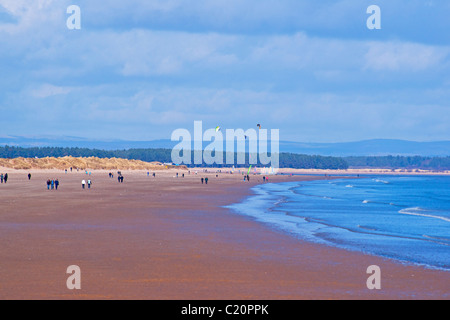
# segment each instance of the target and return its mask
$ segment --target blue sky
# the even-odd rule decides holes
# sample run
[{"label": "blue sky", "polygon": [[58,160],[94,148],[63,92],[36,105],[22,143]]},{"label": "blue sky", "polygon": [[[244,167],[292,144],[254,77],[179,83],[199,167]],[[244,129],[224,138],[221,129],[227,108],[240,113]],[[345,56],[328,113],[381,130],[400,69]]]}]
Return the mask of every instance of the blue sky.
[{"label": "blue sky", "polygon": [[[378,138],[404,139],[417,141],[450,140],[450,1],[442,0],[344,0],[340,1],[266,0],[107,0],[103,1],[59,0],[0,0],[0,136],[73,136],[100,139],[144,140],[169,139],[173,130],[180,128],[192,130],[194,120],[202,120],[205,128],[255,128],[258,122],[266,128],[280,129],[280,140],[312,142],[339,142]],[[66,8],[74,3],[81,8],[81,30],[68,30]],[[368,30],[366,8],[373,3],[381,8],[381,30]]]}]

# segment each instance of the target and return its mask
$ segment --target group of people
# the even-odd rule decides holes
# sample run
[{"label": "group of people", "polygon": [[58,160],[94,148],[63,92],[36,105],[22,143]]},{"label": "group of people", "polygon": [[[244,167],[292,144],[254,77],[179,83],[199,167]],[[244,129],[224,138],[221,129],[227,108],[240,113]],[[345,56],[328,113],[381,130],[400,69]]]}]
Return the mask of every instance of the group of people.
[{"label": "group of people", "polygon": [[[51,179],[53,180],[48,179],[47,182],[47,188],[48,190],[52,189],[51,190],[55,189],[58,190],[58,188],[59,184],[60,184],[58,179],[55,180]],[[31,177],[31,175],[29,175],[29,180]]]},{"label": "group of people", "polygon": [[8,178],[8,174],[7,173],[5,174],[2,173],[0,176],[1,183],[7,183]]},{"label": "group of people", "polygon": [[[89,188],[90,190],[92,183],[92,182],[89,178],[87,181],[88,190]],[[85,189],[86,183],[86,182],[83,178],[82,183],[82,189]]]},{"label": "group of people", "polygon": [[202,176],[201,181],[202,185],[203,183],[208,184],[208,177],[204,178]]}]

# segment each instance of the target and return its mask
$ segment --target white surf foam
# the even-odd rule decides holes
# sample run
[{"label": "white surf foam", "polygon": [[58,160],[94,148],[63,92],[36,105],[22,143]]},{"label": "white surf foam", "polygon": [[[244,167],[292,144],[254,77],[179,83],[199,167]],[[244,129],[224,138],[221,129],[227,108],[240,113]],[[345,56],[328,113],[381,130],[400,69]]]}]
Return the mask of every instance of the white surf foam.
[{"label": "white surf foam", "polygon": [[412,208],[408,208],[400,210],[399,209],[399,213],[404,214],[416,216],[420,216],[438,219],[448,222],[450,222],[450,218],[440,216],[436,215],[427,214],[426,212],[430,212],[428,210],[418,207],[414,207]]}]

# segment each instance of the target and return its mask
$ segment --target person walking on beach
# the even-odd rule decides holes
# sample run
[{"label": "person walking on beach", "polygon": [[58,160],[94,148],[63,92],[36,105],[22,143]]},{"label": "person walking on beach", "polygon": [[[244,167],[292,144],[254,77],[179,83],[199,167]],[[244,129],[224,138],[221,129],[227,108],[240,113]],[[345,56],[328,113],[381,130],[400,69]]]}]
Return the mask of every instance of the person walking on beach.
[{"label": "person walking on beach", "polygon": [[55,181],[55,189],[58,190],[59,182],[59,181],[57,178]]},{"label": "person walking on beach", "polygon": [[87,181],[88,187],[88,189],[90,189],[92,181],[91,183],[91,180],[89,180]]},{"label": "person walking on beach", "polygon": [[47,189],[50,190],[50,186],[51,182],[49,178],[47,181]]},{"label": "person walking on beach", "polygon": [[202,176],[201,181],[202,185],[204,182],[204,178]]},{"label": "person walking on beach", "polygon": [[30,181],[31,177],[31,173],[28,174],[28,178]]},{"label": "person walking on beach", "polygon": [[263,176],[263,182],[267,181],[266,180],[266,178],[267,177]]},{"label": "person walking on beach", "polygon": [[85,188],[86,181],[84,180],[82,180],[82,189],[86,189]]},{"label": "person walking on beach", "polygon": [[4,181],[6,183],[8,179],[8,174],[6,173],[5,172]]},{"label": "person walking on beach", "polygon": [[53,191],[54,187],[54,181],[52,178],[51,183],[51,188]]},{"label": "person walking on beach", "polygon": [[208,182],[208,177],[206,177],[205,180],[205,184],[209,183]]},{"label": "person walking on beach", "polygon": [[3,172],[0,176],[1,182],[2,183],[3,183],[4,177]]}]

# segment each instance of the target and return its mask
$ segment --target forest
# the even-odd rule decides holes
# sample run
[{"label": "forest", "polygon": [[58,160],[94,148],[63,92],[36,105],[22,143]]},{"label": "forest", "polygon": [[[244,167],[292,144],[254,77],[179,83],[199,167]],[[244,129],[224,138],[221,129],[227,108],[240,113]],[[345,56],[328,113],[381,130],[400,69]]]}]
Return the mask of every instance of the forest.
[{"label": "forest", "polygon": [[[437,170],[450,170],[450,157],[432,157],[410,156],[366,156],[338,157],[314,155],[308,155],[289,153],[279,153],[279,168],[285,168],[308,169],[333,169],[366,168],[402,169],[413,170],[418,169]],[[171,149],[135,149],[113,150],[106,150],[83,148],[43,147],[35,147],[27,148],[11,146],[0,147],[0,158],[15,158],[22,157],[27,158],[62,157],[66,156],[81,157],[118,158],[151,162],[156,161],[164,163],[171,163]],[[215,164],[209,165],[204,162],[201,164],[183,163],[189,167],[232,167],[226,164],[220,165]],[[249,155],[245,154],[245,163],[234,166],[238,167],[247,167],[250,165],[249,160]],[[234,158],[236,164],[239,155],[235,153]],[[264,166],[259,162],[253,166]],[[194,158],[192,151],[192,160]]]}]

